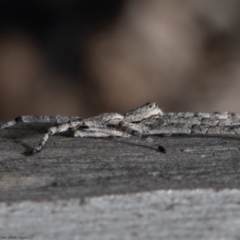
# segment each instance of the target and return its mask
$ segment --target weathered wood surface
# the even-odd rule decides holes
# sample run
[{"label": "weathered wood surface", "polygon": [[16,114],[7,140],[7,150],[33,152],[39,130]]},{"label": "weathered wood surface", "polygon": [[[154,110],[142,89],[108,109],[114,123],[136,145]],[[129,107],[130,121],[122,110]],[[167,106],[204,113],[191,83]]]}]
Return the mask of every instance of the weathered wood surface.
[{"label": "weathered wood surface", "polygon": [[[184,136],[162,137],[155,136],[154,139],[167,149],[167,154],[159,153],[152,149],[144,142],[135,138],[123,139],[90,139],[72,138],[64,135],[51,137],[42,152],[30,157],[25,156],[23,152],[38,144],[48,124],[20,124],[14,127],[0,131],[0,206],[0,210],[3,216],[0,221],[0,239],[5,236],[14,235],[22,236],[32,234],[35,239],[74,239],[79,233],[85,239],[204,239],[239,239],[240,213],[240,154],[240,136],[211,137]],[[62,223],[66,231],[60,230]],[[40,218],[45,223],[40,223]],[[96,207],[94,201],[98,202]]]}]

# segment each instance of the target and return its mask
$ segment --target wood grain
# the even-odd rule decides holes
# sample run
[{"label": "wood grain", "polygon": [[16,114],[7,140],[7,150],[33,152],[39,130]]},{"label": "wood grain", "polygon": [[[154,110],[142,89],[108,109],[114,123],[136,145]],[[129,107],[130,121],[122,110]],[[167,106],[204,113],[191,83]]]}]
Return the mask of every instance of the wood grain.
[{"label": "wood grain", "polygon": [[[155,220],[161,222],[166,220],[165,229],[161,234],[155,226],[151,231],[151,224],[144,230],[141,218],[135,220],[134,232],[140,236],[138,239],[144,239],[149,236],[156,240],[159,235],[163,239],[189,239],[201,239],[202,236],[218,240],[216,220],[221,227],[225,221],[222,215],[217,215],[217,211],[229,215],[231,203],[236,211],[232,211],[229,220],[234,226],[228,235],[228,229],[222,228],[220,232],[229,239],[235,239],[237,232],[236,222],[239,218],[239,201],[234,201],[224,206],[228,195],[221,193],[230,189],[236,189],[229,197],[236,200],[240,190],[240,175],[239,138],[235,136],[203,137],[195,136],[178,136],[164,137],[154,136],[154,139],[167,149],[167,153],[163,154],[155,151],[145,142],[133,137],[125,139],[114,138],[110,139],[72,138],[68,135],[59,135],[51,137],[42,152],[30,157],[26,157],[23,153],[38,144],[44,132],[51,124],[41,123],[38,124],[20,124],[11,128],[0,131],[0,200],[1,204],[0,209],[4,210],[4,217],[2,221],[9,219],[13,222],[19,218],[10,213],[13,205],[20,212],[23,220],[14,227],[16,233],[34,234],[36,239],[64,239],[64,233],[59,237],[57,227],[45,229],[43,224],[38,224],[39,229],[35,227],[34,217],[27,218],[31,215],[27,209],[32,208],[37,209],[44,206],[54,211],[50,214],[52,219],[69,227],[73,224],[70,220],[66,223],[64,215],[53,215],[57,208],[63,211],[65,205],[75,199],[80,205],[85,203],[85,199],[103,199],[120,196],[124,196],[130,201],[129,208],[134,208],[134,214],[147,217],[152,207],[139,205],[136,201],[147,201],[144,194],[148,193],[148,198],[153,197],[158,210]],[[131,227],[127,230],[125,222],[129,220],[125,215],[127,211],[122,204],[123,214],[116,214],[115,202],[98,200],[103,201],[102,212],[110,210],[119,222],[119,229],[127,231],[125,236],[116,231],[116,239],[130,239]],[[199,206],[203,212],[210,211],[214,198],[218,198],[218,204],[219,210],[215,210],[211,213],[203,215],[203,220],[199,228],[195,224],[195,233],[190,229],[181,230],[182,222],[191,225],[193,219],[197,219]],[[98,239],[109,239],[115,234],[109,229],[116,226],[110,217],[105,220],[103,230]],[[87,228],[101,222],[101,214],[96,218],[98,210],[92,210],[88,209],[84,214],[89,214],[90,221],[82,225]],[[186,218],[184,214],[185,209],[184,200],[189,193],[191,196],[188,211],[190,218]],[[207,231],[207,235],[197,235],[208,226],[209,220],[212,225],[212,230]],[[82,234],[86,237],[91,235],[93,240],[96,233],[94,230]],[[68,239],[72,239],[79,231],[69,231]],[[204,197],[193,194],[196,189],[201,189]],[[0,229],[1,234],[12,233],[10,227],[6,230]],[[162,203],[169,207],[169,211],[161,210]],[[173,198],[181,203],[176,209]],[[76,213],[80,211],[78,205],[74,203]],[[174,197],[169,197],[169,190],[173,191]],[[74,210],[70,209],[66,214],[73,214]],[[155,196],[158,190],[162,191],[160,195]],[[136,193],[140,200],[134,199]],[[26,207],[20,208],[24,202]],[[74,216],[78,222],[79,216]],[[31,227],[36,230],[30,231]],[[171,231],[174,227],[176,231]],[[197,220],[193,223],[198,224]],[[121,208],[121,204],[117,207]]]}]

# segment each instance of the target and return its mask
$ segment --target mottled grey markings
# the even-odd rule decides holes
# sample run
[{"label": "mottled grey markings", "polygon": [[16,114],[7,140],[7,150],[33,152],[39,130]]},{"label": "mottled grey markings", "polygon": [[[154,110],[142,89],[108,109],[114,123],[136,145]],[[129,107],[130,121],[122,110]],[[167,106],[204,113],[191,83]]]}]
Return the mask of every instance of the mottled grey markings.
[{"label": "mottled grey markings", "polygon": [[147,103],[147,104],[128,112],[123,115],[116,113],[106,113],[93,117],[85,119],[78,117],[56,116],[57,117],[47,116],[21,116],[1,126],[2,129],[15,125],[19,122],[30,123],[34,123],[38,122],[43,123],[55,123],[59,125],[49,128],[43,137],[39,145],[33,149],[32,154],[41,151],[43,147],[51,135],[52,135],[70,130],[74,133],[74,137],[107,137],[111,136],[124,137],[135,136],[146,141],[161,152],[165,153],[165,149],[157,144],[149,135],[162,134],[166,135],[179,134],[198,134],[215,135],[236,134],[240,134],[240,115],[235,113],[222,112],[206,113],[180,112],[173,112],[163,113],[156,103]]},{"label": "mottled grey markings", "polygon": [[179,112],[174,113],[173,111],[168,113],[164,113],[154,125],[150,117],[144,124],[149,128],[149,134],[195,134],[193,133],[200,134],[208,134],[212,135],[221,134],[240,134],[240,114],[224,112],[206,113]]},{"label": "mottled grey markings", "polygon": [[33,154],[41,151],[51,135],[57,134],[63,132],[72,131],[74,137],[112,137],[110,136],[124,137],[135,136],[146,141],[159,151],[165,153],[165,149],[157,144],[152,138],[148,137],[148,128],[141,124],[144,121],[153,116],[161,116],[163,113],[156,102],[148,103],[122,115],[118,113],[106,113],[93,117],[84,119],[78,118],[72,118],[57,116],[58,117],[38,116],[22,116],[17,118],[2,125],[1,128],[2,129],[13,126],[19,122],[28,122],[32,123],[36,122],[46,122],[55,121],[60,125],[51,127],[47,130],[38,146],[33,149],[29,154]]}]

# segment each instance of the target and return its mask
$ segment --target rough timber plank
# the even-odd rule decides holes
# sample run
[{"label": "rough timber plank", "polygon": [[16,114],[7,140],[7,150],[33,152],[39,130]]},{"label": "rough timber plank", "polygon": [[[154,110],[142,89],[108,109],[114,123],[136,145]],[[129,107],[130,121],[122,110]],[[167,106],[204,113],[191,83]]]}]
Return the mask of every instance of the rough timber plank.
[{"label": "rough timber plank", "polygon": [[[167,154],[159,153],[148,147],[146,143],[134,138],[124,139],[91,139],[71,138],[67,136],[54,136],[50,138],[43,151],[31,157],[27,157],[22,153],[32,146],[37,145],[48,124],[21,124],[15,127],[0,131],[0,203],[0,210],[3,214],[1,226],[6,226],[5,230],[0,229],[0,238],[10,234],[26,235],[30,234],[34,235],[34,239],[67,239],[73,239],[78,234],[83,233],[83,239],[130,239],[136,235],[140,239],[159,239],[191,239],[201,239],[205,238],[217,239],[221,237],[229,239],[238,239],[239,213],[240,177],[239,137],[186,137],[180,136],[160,138],[156,135],[155,140],[167,149]],[[68,230],[68,236],[58,229],[65,222],[65,228],[71,229],[72,224],[78,224],[80,230]],[[127,234],[117,236],[119,232],[111,230],[118,226],[116,222],[120,222],[118,227]],[[229,220],[228,226],[232,225],[231,230],[228,235],[229,228],[219,227],[225,224]],[[100,205],[95,207],[90,204],[95,201],[100,201]],[[50,219],[43,224],[38,225],[40,219],[44,221],[45,217]],[[159,228],[166,229],[159,232],[155,221],[159,222]],[[70,210],[65,206],[74,203]],[[49,228],[51,221],[57,222]],[[82,203],[86,207],[79,209]],[[158,214],[152,214],[158,208]],[[200,193],[194,190],[201,188]],[[163,190],[159,192],[151,192],[155,190]],[[91,230],[95,226],[98,231]],[[147,203],[153,197],[153,202]],[[187,228],[182,228],[183,222]],[[170,188],[173,195],[169,195]],[[129,227],[125,224],[130,221]],[[202,229],[207,229],[205,234]],[[227,189],[237,189],[232,191]]]},{"label": "rough timber plank", "polygon": [[71,239],[118,240],[137,239],[141,240],[152,239],[182,239],[180,240],[193,239],[223,239],[238,240],[240,235],[239,233],[240,219],[240,203],[239,205],[240,194],[240,190],[225,190],[217,192],[212,190],[178,190],[170,191],[161,190],[154,192],[145,192],[135,194],[119,195],[110,195],[98,197],[87,198],[83,201],[78,199],[34,202],[32,201],[26,201],[18,203],[14,203],[10,206],[4,203],[0,203],[0,238],[12,236],[24,239],[32,239],[36,240],[43,239]]}]

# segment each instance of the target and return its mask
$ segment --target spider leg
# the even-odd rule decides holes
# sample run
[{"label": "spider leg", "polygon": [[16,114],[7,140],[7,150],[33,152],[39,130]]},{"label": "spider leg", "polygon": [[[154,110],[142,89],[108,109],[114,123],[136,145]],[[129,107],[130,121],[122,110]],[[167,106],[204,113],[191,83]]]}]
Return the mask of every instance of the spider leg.
[{"label": "spider leg", "polygon": [[78,127],[82,122],[83,121],[74,121],[76,122],[71,122],[59,125],[59,126],[54,127],[50,127],[44,135],[41,141],[37,147],[32,150],[29,154],[31,155],[41,151],[49,138],[52,135],[54,135],[61,132],[65,132],[69,130],[70,129],[74,129]]},{"label": "spider leg", "polygon": [[100,132],[94,131],[86,131],[78,129],[79,130],[74,131],[74,137],[96,137],[94,138],[99,137],[107,137],[111,136],[107,133]]},{"label": "spider leg", "polygon": [[0,126],[0,129],[4,129],[15,125],[19,123],[55,123],[62,124],[66,123],[70,121],[78,121],[82,119],[78,117],[56,116],[20,116]]},{"label": "spider leg", "polygon": [[102,126],[100,127],[92,127],[82,130],[84,129],[78,129],[74,130],[74,137],[125,137],[129,136],[129,135],[121,131],[114,128],[106,127]]},{"label": "spider leg", "polygon": [[146,141],[152,145],[157,148],[157,150],[163,153],[166,153],[166,149],[162,146],[155,142],[151,137],[147,136],[148,134],[147,129],[144,129],[143,126],[137,125],[139,124],[130,123],[122,121],[115,127],[118,129],[130,135],[135,136],[145,141]]},{"label": "spider leg", "polygon": [[38,146],[27,154],[32,155],[41,151],[46,143],[50,136],[61,132],[65,132],[69,130],[70,129],[74,131],[74,137],[100,137],[119,136],[126,136],[126,134],[121,131],[114,129],[110,130],[110,128],[102,127],[98,127],[86,128],[84,127],[81,129],[80,125],[82,125],[85,123],[82,121],[74,121],[76,122],[72,122],[60,125],[56,127],[52,127],[47,130]]}]

